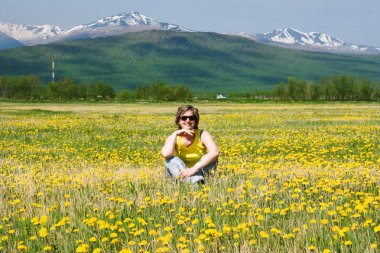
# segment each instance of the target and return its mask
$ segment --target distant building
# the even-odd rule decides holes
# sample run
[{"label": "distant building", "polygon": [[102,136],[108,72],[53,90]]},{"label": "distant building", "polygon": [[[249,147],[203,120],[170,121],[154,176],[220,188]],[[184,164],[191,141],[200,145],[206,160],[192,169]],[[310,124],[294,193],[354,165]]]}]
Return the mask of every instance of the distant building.
[{"label": "distant building", "polygon": [[216,99],[225,99],[228,97],[226,96],[221,94],[217,94],[216,97]]}]

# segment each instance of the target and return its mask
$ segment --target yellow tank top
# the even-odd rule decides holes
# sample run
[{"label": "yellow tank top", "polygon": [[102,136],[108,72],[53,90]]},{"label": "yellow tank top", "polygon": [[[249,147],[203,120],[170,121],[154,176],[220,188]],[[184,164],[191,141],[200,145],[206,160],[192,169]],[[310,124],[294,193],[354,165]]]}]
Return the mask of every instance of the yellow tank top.
[{"label": "yellow tank top", "polygon": [[177,143],[175,153],[174,155],[179,157],[185,163],[188,168],[190,168],[196,164],[201,158],[203,155],[207,154],[207,148],[202,144],[200,136],[201,130],[197,129],[195,131],[195,138],[193,143],[188,147],[187,147],[182,143],[182,139],[181,136],[177,136],[177,140],[176,138]]}]

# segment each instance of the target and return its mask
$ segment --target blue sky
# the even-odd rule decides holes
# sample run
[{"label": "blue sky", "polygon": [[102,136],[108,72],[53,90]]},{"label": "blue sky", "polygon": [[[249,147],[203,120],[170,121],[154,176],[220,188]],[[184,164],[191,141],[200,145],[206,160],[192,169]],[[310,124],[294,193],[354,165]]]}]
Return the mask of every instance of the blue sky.
[{"label": "blue sky", "polygon": [[304,0],[133,0],[113,0],[109,1],[91,0],[0,0],[0,21],[9,23],[34,25],[51,24],[67,29],[76,25],[89,23],[104,17],[127,12],[138,11],[147,16],[158,20],[179,25],[194,30],[233,33],[241,32],[256,33],[261,33],[284,27],[290,27],[305,32],[320,32],[329,34],[345,41],[357,44],[380,47],[380,0],[367,0],[363,1],[349,0],[316,0],[312,1]]}]

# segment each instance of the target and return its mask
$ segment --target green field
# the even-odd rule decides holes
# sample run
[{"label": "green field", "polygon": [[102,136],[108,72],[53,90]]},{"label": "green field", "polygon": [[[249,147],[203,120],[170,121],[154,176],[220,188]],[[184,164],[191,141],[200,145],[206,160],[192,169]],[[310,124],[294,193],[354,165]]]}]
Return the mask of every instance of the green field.
[{"label": "green field", "polygon": [[275,104],[197,103],[201,115],[200,128],[209,130],[221,152],[217,174],[208,180],[205,185],[196,187],[165,178],[160,150],[167,136],[176,129],[174,117],[178,104],[171,103],[159,104],[140,103],[130,104],[68,104],[10,103],[0,102],[0,252],[264,252],[378,252],[380,248],[380,137],[380,103]]}]

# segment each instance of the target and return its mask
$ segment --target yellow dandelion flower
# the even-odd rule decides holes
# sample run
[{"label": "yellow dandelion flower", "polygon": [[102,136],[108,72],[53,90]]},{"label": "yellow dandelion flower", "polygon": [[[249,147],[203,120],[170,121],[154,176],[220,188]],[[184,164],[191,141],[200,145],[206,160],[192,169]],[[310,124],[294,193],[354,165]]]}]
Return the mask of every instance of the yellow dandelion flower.
[{"label": "yellow dandelion flower", "polygon": [[261,237],[262,238],[269,238],[269,234],[264,231],[260,231],[259,234]]},{"label": "yellow dandelion flower", "polygon": [[49,234],[47,229],[43,227],[43,229],[42,227],[39,231],[39,236],[43,238],[48,236],[48,234]]},{"label": "yellow dandelion flower", "polygon": [[118,238],[114,238],[111,242],[111,244],[115,244],[119,243],[119,239]]},{"label": "yellow dandelion flower", "polygon": [[296,236],[292,233],[288,233],[290,234],[284,234],[283,237],[285,239],[290,239],[295,237]]},{"label": "yellow dandelion flower", "polygon": [[89,245],[87,244],[81,244],[83,245],[79,245],[76,250],[76,253],[84,253],[88,252]]},{"label": "yellow dandelion flower", "polygon": [[133,251],[131,249],[127,248],[123,248],[123,249],[118,252],[121,253],[132,253]]},{"label": "yellow dandelion flower", "polygon": [[21,251],[27,251],[28,248],[26,248],[28,247],[22,244],[21,244],[17,246],[17,249]]},{"label": "yellow dandelion flower", "polygon": [[45,251],[51,251],[52,249],[52,247],[50,246],[46,246],[42,249]]},{"label": "yellow dandelion flower", "polygon": [[145,246],[149,243],[145,240],[142,241],[138,244],[141,246]]}]

